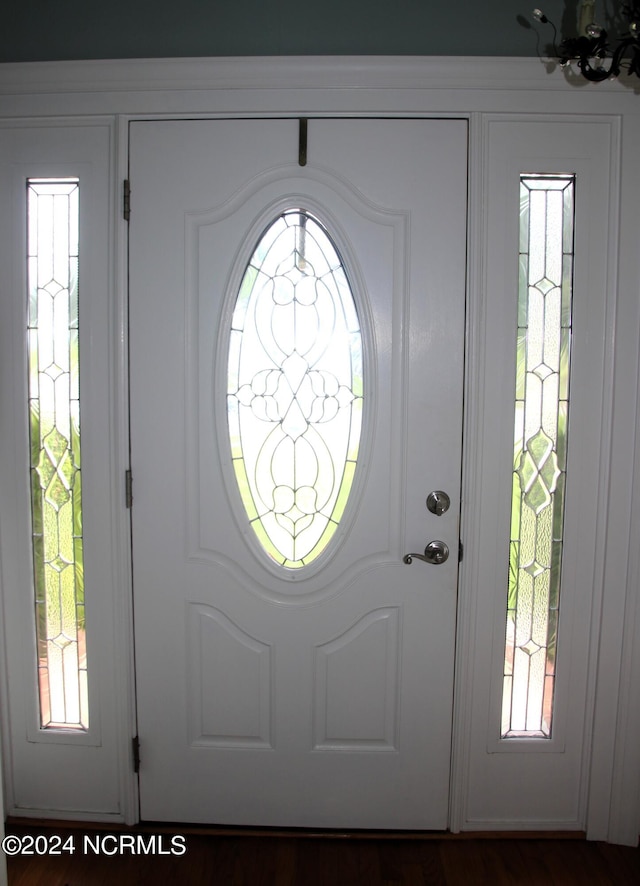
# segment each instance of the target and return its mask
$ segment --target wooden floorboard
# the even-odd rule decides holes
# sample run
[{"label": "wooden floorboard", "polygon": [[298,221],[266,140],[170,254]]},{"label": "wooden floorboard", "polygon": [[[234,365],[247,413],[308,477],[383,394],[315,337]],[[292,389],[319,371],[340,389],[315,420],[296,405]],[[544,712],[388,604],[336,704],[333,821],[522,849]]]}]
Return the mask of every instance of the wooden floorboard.
[{"label": "wooden floorboard", "polygon": [[[232,831],[192,828],[187,831],[149,826],[132,829],[114,829],[84,825],[9,824],[6,833],[19,838],[23,848],[32,847],[33,854],[8,857],[9,886],[174,886],[348,886],[534,886],[640,886],[640,849],[617,846],[577,839],[504,835],[463,836],[439,835],[347,835]],[[62,842],[71,839],[61,855],[36,854],[52,845],[51,836],[56,834]],[[187,852],[173,855],[172,833],[179,834]],[[106,850],[97,854],[93,847]]]}]

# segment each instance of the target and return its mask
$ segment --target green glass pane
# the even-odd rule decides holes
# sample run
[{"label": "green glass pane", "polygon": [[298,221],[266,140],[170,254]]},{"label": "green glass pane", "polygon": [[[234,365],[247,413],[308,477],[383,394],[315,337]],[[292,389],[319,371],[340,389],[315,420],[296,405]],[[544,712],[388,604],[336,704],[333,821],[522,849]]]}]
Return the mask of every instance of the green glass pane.
[{"label": "green glass pane", "polygon": [[520,241],[519,252],[528,256],[529,248],[529,234],[530,226],[529,221],[530,199],[530,191],[525,181],[521,180],[520,187],[520,208],[519,229]]},{"label": "green glass pane", "polygon": [[79,356],[78,333],[78,329],[69,329],[69,367],[70,371],[69,382],[69,396],[71,401],[78,401],[79,397]]},{"label": "green glass pane", "polygon": [[69,257],[69,320],[68,324],[70,329],[78,329],[78,270],[79,264],[77,255]]},{"label": "green glass pane", "polygon": [[519,255],[519,274],[518,297],[518,326],[524,328],[527,324],[528,298],[529,276],[529,265],[527,252]]},{"label": "green glass pane", "polygon": [[558,468],[562,471],[566,470],[567,439],[568,423],[568,400],[560,400],[558,404],[557,431],[557,445],[556,449],[557,453]]},{"label": "green glass pane", "polygon": [[29,362],[28,372],[29,386],[29,393],[32,400],[37,401],[39,394],[39,376],[38,367],[39,363],[38,356],[38,334],[37,329],[28,329],[28,336]]},{"label": "green glass pane", "polygon": [[518,541],[513,541],[510,545],[509,570],[508,601],[507,607],[509,613],[513,613],[513,618],[515,621],[515,614],[517,607],[518,594],[519,562],[519,553],[520,547]]},{"label": "green glass pane", "polygon": [[516,471],[520,462],[525,445],[524,428],[525,408],[524,400],[517,400],[515,404],[514,431],[514,456],[513,465]]},{"label": "green glass pane", "polygon": [[546,674],[555,674],[555,661],[557,637],[558,619],[558,609],[549,611],[547,642],[547,657]]},{"label": "green glass pane", "polygon": [[34,554],[34,598],[37,604],[41,603],[44,604],[46,600],[46,586],[44,574],[44,544],[42,536],[34,536],[32,541]]},{"label": "green glass pane", "polygon": [[572,256],[574,251],[574,199],[575,183],[572,176],[570,183],[569,181],[563,191],[564,205],[562,210],[563,216],[563,250],[565,254]]},{"label": "green glass pane", "polygon": [[74,538],[74,555],[75,577],[76,599],[79,606],[81,605],[84,611],[84,572],[83,549],[83,538]]},{"label": "green glass pane", "polygon": [[520,537],[521,525],[521,509],[522,493],[520,479],[518,474],[514,474],[514,481],[512,487],[511,527],[511,532],[510,536],[512,541],[518,541]]},{"label": "green glass pane", "polygon": [[568,400],[569,380],[570,358],[570,353],[571,333],[569,329],[563,329],[561,335],[561,349],[560,362],[559,385],[559,396],[561,400]]},{"label": "green glass pane", "polygon": [[73,482],[72,497],[73,506],[72,531],[73,538],[82,538],[82,476],[80,471],[76,471]]},{"label": "green glass pane", "polygon": [[552,560],[550,586],[550,593],[549,602],[550,610],[554,610],[558,609],[560,596],[560,584],[562,560],[562,541],[554,541],[552,547]]},{"label": "green glass pane", "polygon": [[30,436],[31,452],[30,463],[31,467],[35,467],[38,463],[40,458],[40,407],[39,400],[35,399],[31,399],[29,403],[30,431]]},{"label": "green glass pane", "polygon": [[572,303],[573,271],[573,254],[565,254],[563,260],[562,293],[562,328],[569,328],[571,325]]},{"label": "green glass pane", "polygon": [[556,541],[561,541],[563,537],[564,507],[566,473],[559,476],[557,481],[553,504],[553,539]]},{"label": "green glass pane", "polygon": [[33,536],[42,538],[44,529],[42,493],[41,488],[40,479],[36,471],[32,469],[31,476],[31,490],[32,512],[32,530]]},{"label": "green glass pane", "polygon": [[517,350],[516,373],[516,400],[521,400],[525,398],[526,378],[526,361],[527,339],[526,329],[521,329],[518,334],[516,346]]}]

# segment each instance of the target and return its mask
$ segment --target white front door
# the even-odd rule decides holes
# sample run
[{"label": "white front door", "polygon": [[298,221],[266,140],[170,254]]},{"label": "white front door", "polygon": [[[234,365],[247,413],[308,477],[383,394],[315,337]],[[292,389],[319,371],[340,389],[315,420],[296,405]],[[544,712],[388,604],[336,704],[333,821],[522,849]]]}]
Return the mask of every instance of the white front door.
[{"label": "white front door", "polygon": [[[460,496],[466,211],[466,122],[450,120],[319,120],[308,123],[308,164],[300,166],[298,120],[149,121],[132,124],[130,255],[131,459],[134,486],[133,547],[141,809],[142,819],[262,825],[355,828],[442,828],[447,827]],[[316,220],[344,267],[348,303],[356,306],[361,347],[345,358],[356,382],[343,398],[301,355],[345,335],[339,324],[326,330],[326,312],[298,298],[298,327],[288,356],[295,367],[284,412],[295,402],[297,430],[281,420],[275,431],[292,460],[299,459],[298,436],[313,423],[295,392],[303,383],[338,409],[350,409],[347,428],[357,425],[354,398],[362,404],[362,428],[350,495],[330,515],[337,528],[317,559],[303,549],[280,556],[267,526],[302,525],[319,493],[311,481],[281,480],[288,458],[257,460],[270,465],[265,479],[254,457],[270,446],[246,424],[230,443],[228,403],[252,408],[249,397],[227,395],[231,325],[237,340],[238,295],[248,264],[260,265],[255,248],[275,220],[288,212],[309,214],[309,226],[296,235],[312,238]],[[259,319],[244,352],[265,340],[277,351],[285,302],[274,297],[275,307],[245,310]],[[431,539],[445,542],[451,553],[446,563],[402,562],[405,553],[422,552]],[[271,513],[257,520],[248,487],[276,486]],[[426,509],[426,498],[432,490],[446,490],[452,505],[440,517]],[[253,392],[268,412],[280,395],[256,382]],[[334,453],[319,472],[348,473]],[[269,361],[261,377],[284,369]],[[308,433],[321,440],[321,418]],[[281,499],[296,500],[285,517]]]}]

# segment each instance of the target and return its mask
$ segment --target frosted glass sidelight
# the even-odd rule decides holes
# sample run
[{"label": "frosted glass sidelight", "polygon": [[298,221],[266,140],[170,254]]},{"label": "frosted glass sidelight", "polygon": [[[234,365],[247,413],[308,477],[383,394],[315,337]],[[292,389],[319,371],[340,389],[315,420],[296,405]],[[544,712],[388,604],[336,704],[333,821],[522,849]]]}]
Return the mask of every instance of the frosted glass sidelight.
[{"label": "frosted glass sidelight", "polygon": [[353,482],[361,433],[363,396],[362,341],[357,311],[343,262],[325,227],[313,216],[300,208],[282,212],[261,236],[243,276],[233,314],[229,343],[227,401],[228,428],[235,476],[248,520],[267,555],[286,569],[298,569],[312,562],[326,549],[342,517]]},{"label": "frosted glass sidelight", "polygon": [[574,175],[522,175],[520,182],[520,243],[514,455],[505,658],[501,734],[503,738],[550,738],[552,728],[562,552],[567,435],[573,265]]},{"label": "frosted glass sidelight", "polygon": [[40,719],[41,728],[88,729],[87,675],[85,630],[80,441],[78,315],[79,179],[34,179],[27,180],[28,322],[28,379],[33,563]]}]

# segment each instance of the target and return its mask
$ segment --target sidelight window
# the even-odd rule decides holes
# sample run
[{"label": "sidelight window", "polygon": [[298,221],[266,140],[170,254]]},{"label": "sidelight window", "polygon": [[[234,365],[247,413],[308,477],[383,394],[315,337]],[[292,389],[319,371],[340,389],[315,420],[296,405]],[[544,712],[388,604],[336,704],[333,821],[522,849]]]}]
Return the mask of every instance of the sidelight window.
[{"label": "sidelight window", "polygon": [[236,479],[246,515],[263,549],[273,561],[289,569],[298,569],[312,562],[326,549],[340,522],[352,487],[361,435],[363,396],[362,341],[358,315],[344,264],[330,235],[317,218],[300,208],[282,212],[262,235],[245,270],[236,301],[229,343],[227,402],[228,430]]},{"label": "sidelight window", "polygon": [[80,434],[78,316],[79,206],[79,181],[75,178],[32,178],[27,181],[28,321],[28,379],[33,565],[40,719],[41,728],[88,729],[88,716],[84,592]]},{"label": "sidelight window", "polygon": [[501,733],[503,738],[533,737],[550,738],[552,730],[562,557],[568,418],[573,267],[574,175],[522,175],[520,182],[520,266],[518,315],[514,453],[505,658]]}]

